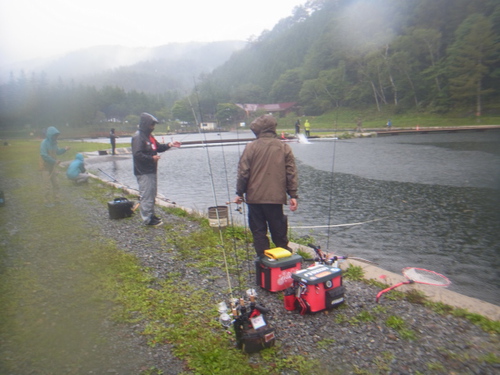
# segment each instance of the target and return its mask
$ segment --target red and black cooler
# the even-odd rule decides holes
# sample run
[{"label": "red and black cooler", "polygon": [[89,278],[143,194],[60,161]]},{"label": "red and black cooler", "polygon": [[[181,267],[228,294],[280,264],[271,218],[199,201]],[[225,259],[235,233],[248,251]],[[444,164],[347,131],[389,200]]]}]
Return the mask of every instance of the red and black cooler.
[{"label": "red and black cooler", "polygon": [[292,277],[292,273],[301,269],[301,265],[303,258],[299,255],[293,254],[289,256],[277,259],[273,259],[265,257],[258,261],[256,261],[256,284],[261,287],[271,292],[275,292],[284,290],[291,286],[293,282]]},{"label": "red and black cooler", "polygon": [[295,295],[295,307],[299,310],[301,314],[317,312],[337,307],[344,302],[344,295],[345,289],[342,283],[342,269],[322,264],[311,266],[311,267],[300,270],[292,274],[293,283]]}]

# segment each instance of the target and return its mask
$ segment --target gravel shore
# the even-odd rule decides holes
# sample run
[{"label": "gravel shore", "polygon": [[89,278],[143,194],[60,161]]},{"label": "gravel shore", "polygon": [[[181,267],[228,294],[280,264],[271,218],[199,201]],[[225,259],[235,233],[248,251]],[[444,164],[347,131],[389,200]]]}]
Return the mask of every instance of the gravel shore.
[{"label": "gravel shore", "polygon": [[[275,329],[277,346],[281,356],[299,355],[320,361],[317,374],[474,374],[488,375],[500,374],[500,341],[498,335],[484,332],[481,328],[462,318],[438,314],[419,304],[385,298],[377,304],[374,299],[380,289],[359,281],[344,280],[346,302],[339,308],[326,312],[303,315],[285,310],[280,293],[272,293],[256,286],[249,276],[248,285],[243,288],[257,288],[257,301],[270,310],[267,320]],[[177,262],[175,248],[166,241],[158,241],[159,236],[169,237],[164,227],[144,228],[137,212],[130,218],[110,221],[107,206],[90,198],[85,192],[98,182],[92,180],[88,186],[74,187],[66,183],[63,187],[64,205],[75,205],[79,210],[82,227],[87,228],[89,233],[99,233],[102,237],[114,240],[120,249],[135,256],[159,279],[165,278],[173,271],[180,273],[184,281],[210,291],[213,297],[208,303],[215,305],[221,301],[229,302],[229,296],[222,292],[228,288],[223,264],[210,270],[210,277],[184,262]],[[151,369],[163,374],[190,374],[184,363],[173,355],[169,343],[150,347],[142,333],[144,322],[129,326],[117,325],[107,321],[102,323],[104,333],[112,343],[111,347],[99,353],[99,361],[90,372],[82,363],[80,370],[72,373],[94,373],[138,374]],[[197,230],[198,223],[168,213],[158,207],[156,214],[175,229],[187,234]],[[3,208],[10,217],[9,228],[15,228],[17,222],[29,222],[22,212],[15,209],[17,202],[13,199]],[[406,330],[414,337],[408,338],[386,324],[389,317],[396,317],[403,320]],[[9,360],[20,362],[18,374],[38,373],[11,354]],[[243,262],[241,270],[253,270],[253,253],[252,258]],[[248,355],[249,366],[259,358],[260,353]],[[25,250],[10,248],[9,239],[4,239],[4,245],[11,251],[20,252]],[[234,335],[227,334],[227,340],[234,345]],[[134,353],[130,361],[120,360],[127,357]],[[281,374],[295,374],[292,370]],[[112,194],[107,199],[112,200]],[[101,350],[96,346],[95,351]]]},{"label": "gravel shore", "polygon": [[[402,300],[383,299],[378,305],[374,299],[380,289],[361,282],[344,279],[346,302],[342,307],[328,312],[303,315],[285,310],[279,293],[271,293],[257,286],[258,302],[271,310],[268,320],[275,329],[277,342],[284,357],[291,354],[299,354],[319,360],[322,365],[321,373],[346,374],[500,374],[500,341],[498,335],[487,333],[468,321],[448,315],[440,315],[421,305]],[[120,248],[137,256],[143,265],[149,267],[157,278],[163,278],[174,269],[183,275],[183,279],[195,285],[201,285],[213,292],[213,304],[230,299],[218,291],[226,288],[224,266],[211,269],[211,275],[220,275],[220,278],[207,278],[196,270],[174,260],[175,252],[165,252],[163,247],[149,231],[162,231],[161,227],[145,229],[141,224],[139,214],[125,220],[109,220],[107,213],[107,207],[78,198],[90,226],[99,227],[103,235],[116,241]],[[169,375],[182,371],[182,363],[171,356],[168,345],[147,349],[151,351],[154,366]],[[196,230],[196,224],[157,209],[157,214],[165,221],[186,231]],[[406,328],[414,334],[412,339],[404,338],[395,330],[387,326],[386,321],[389,317],[397,317],[404,320]],[[253,258],[242,265],[242,270],[253,269]],[[250,361],[260,354],[253,354],[248,356]],[[249,288],[256,287],[249,281]],[[229,334],[227,340],[235,340]],[[129,328],[138,330],[139,326]]]}]

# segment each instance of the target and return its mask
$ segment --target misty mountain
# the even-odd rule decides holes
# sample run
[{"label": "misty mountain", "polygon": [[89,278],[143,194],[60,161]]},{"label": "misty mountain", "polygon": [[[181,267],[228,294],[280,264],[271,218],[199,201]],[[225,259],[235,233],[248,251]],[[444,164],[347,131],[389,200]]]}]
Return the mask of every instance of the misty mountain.
[{"label": "misty mountain", "polygon": [[222,41],[209,43],[194,42],[188,43],[176,43],[150,48],[135,48],[119,46],[98,46],[72,52],[52,59],[27,61],[6,67],[0,68],[0,82],[7,82],[12,73],[16,78],[22,74],[29,78],[33,74],[38,76],[43,75],[46,80],[53,82],[60,80],[92,85],[98,87],[109,85],[121,87],[126,90],[136,90],[151,93],[158,93],[174,90],[185,91],[190,89],[193,85],[194,79],[203,73],[208,73],[229,59],[232,53],[243,48],[246,43],[242,41]]},{"label": "misty mountain", "polygon": [[280,20],[271,31],[265,32],[211,73],[198,85],[201,103],[206,112],[217,103],[272,103],[297,102],[304,114],[317,115],[342,107],[346,108],[375,107],[378,112],[389,111],[425,110],[440,113],[456,110],[479,113],[490,108],[497,108],[500,96],[500,4],[498,0],[420,0],[404,1],[382,0],[319,0],[307,2],[303,7],[297,7],[290,17]]}]

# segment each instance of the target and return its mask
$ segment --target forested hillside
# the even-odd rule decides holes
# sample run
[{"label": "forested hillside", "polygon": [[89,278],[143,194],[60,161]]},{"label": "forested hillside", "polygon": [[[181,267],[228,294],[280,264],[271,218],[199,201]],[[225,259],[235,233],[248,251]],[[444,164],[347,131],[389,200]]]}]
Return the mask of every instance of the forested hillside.
[{"label": "forested hillside", "polygon": [[[240,121],[241,113],[233,103],[265,103],[298,102],[298,115],[320,115],[338,108],[361,110],[369,108],[388,113],[400,114],[412,111],[444,114],[450,113],[477,114],[500,113],[500,1],[494,0],[310,0],[286,18],[222,62],[214,58],[222,52],[213,45],[204,49],[192,50],[188,57],[175,59],[145,58],[131,66],[109,69],[105,72],[89,74],[83,80],[54,80],[54,73],[63,72],[63,65],[49,73],[22,73],[11,77],[10,81],[0,87],[0,128],[40,129],[49,125],[66,125],[70,127],[92,126],[114,119],[135,123],[138,114],[143,111],[151,112],[163,121],[175,120],[194,121],[193,113],[198,112],[197,120],[211,118],[219,120],[222,124]],[[87,55],[88,60],[74,58],[71,67],[91,65],[93,60]],[[117,58],[116,54],[108,53],[108,59]]]},{"label": "forested hillside", "polygon": [[268,103],[297,101],[306,115],[317,115],[338,107],[358,107],[374,106],[379,110],[384,106],[392,106],[396,112],[417,108],[428,111],[443,113],[457,108],[474,113],[484,111],[500,99],[500,2],[492,0],[311,0],[303,7],[297,8],[292,16],[283,20],[271,31],[266,33],[217,69],[200,84],[200,92],[207,111],[214,102]]},{"label": "forested hillside", "polygon": [[11,70],[9,80],[0,86],[0,129],[13,129],[21,127],[27,131],[41,129],[50,125],[77,127],[104,123],[109,119],[135,122],[138,114],[144,111],[154,112],[163,120],[170,118],[170,109],[175,101],[191,92],[195,80],[199,75],[208,73],[228,59],[234,51],[242,48],[247,43],[242,41],[223,41],[208,43],[177,43],[151,48],[132,48],[117,46],[100,46],[72,52],[47,62],[26,65],[25,69]]}]

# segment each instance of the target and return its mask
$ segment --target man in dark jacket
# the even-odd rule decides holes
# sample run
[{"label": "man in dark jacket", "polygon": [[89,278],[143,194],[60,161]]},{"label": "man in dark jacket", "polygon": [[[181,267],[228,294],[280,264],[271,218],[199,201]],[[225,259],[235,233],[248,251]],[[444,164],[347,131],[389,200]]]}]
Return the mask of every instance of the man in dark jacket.
[{"label": "man in dark jacket", "polygon": [[298,206],[297,199],[298,179],[294,156],[289,145],[279,140],[276,133],[277,123],[275,118],[270,115],[264,115],[253,121],[251,125],[251,129],[257,138],[246,146],[244,151],[239,160],[235,203],[242,203],[244,199],[248,206],[248,212],[249,226],[254,238],[254,247],[258,257],[264,256],[264,251],[270,248],[270,243],[267,233],[269,229],[273,243],[278,247],[289,249],[287,233],[288,226],[287,217],[283,212],[283,206],[287,201],[287,194],[290,198],[290,210],[295,211]]},{"label": "man in dark jacket", "polygon": [[155,215],[154,206],[157,193],[157,165],[160,157],[157,153],[164,152],[172,147],[180,147],[181,143],[177,141],[162,144],[157,142],[152,133],[158,121],[155,117],[148,113],[142,113],[140,117],[139,129],[132,138],[132,147],[134,171],[139,186],[140,196],[140,211],[144,224],[150,226],[157,226],[163,223],[160,218]]}]

